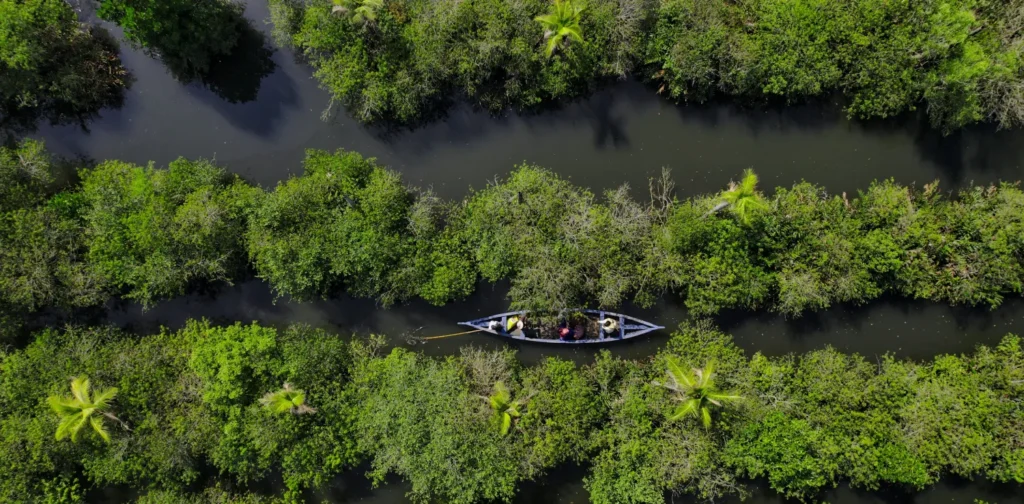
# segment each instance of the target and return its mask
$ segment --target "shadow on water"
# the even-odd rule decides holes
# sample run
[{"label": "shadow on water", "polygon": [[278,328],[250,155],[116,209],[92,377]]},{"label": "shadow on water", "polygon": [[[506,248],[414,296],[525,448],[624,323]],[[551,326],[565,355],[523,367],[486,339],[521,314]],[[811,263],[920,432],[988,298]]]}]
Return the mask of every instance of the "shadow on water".
[{"label": "shadow on water", "polygon": [[316,491],[308,492],[309,502],[327,502],[333,504],[376,504],[409,502],[405,494],[411,490],[411,486],[395,477],[390,478],[377,488],[373,488],[371,482],[365,475],[371,468],[367,462],[355,468],[348,470],[337,476],[322,489]]},{"label": "shadow on water", "polygon": [[[955,477],[947,478],[921,491],[906,488],[888,487],[875,491],[853,488],[845,483],[821,493],[818,501],[837,504],[973,504],[976,499],[1002,504],[1020,502],[1019,485],[1004,483],[996,483],[982,479],[972,480]],[[405,482],[393,477],[375,489],[364,476],[369,467],[365,464],[357,468],[346,471],[334,479],[325,489],[310,493],[315,502],[326,502],[332,504],[396,504],[409,502],[405,494],[412,488]],[[589,472],[589,467],[575,464],[564,464],[550,470],[547,475],[535,481],[523,482],[517,489],[513,504],[585,504],[589,502],[589,495],[584,486],[583,480]],[[721,500],[724,504],[785,504],[799,501],[787,499],[770,488],[766,480],[745,481],[750,494],[746,501],[732,495]],[[702,502],[693,496],[666,493],[664,502],[674,504]]]},{"label": "shadow on water", "polygon": [[[973,504],[976,499],[998,504],[1021,502],[1019,494],[1019,485],[993,482],[983,479],[971,480],[947,475],[943,480],[921,491],[898,487],[886,487],[877,491],[870,491],[859,488],[851,488],[846,482],[837,487],[821,493],[814,501],[838,504]],[[722,501],[727,504],[738,504],[742,502],[750,504],[785,504],[799,501],[785,498],[777,492],[769,488],[768,481],[760,479],[749,482],[751,493],[748,499],[742,501],[734,497],[727,498]],[[681,496],[667,501],[675,503],[688,502],[698,502],[693,497]]]},{"label": "shadow on water", "polygon": [[535,109],[519,112],[508,110],[495,114],[475,107],[464,100],[459,101],[437,116],[413,125],[382,125],[365,127],[375,138],[391,147],[400,147],[403,152],[415,155],[429,154],[436,147],[457,142],[461,143],[488,142],[492,138],[506,137],[510,131],[522,127],[534,135],[555,135],[566,128],[584,128],[592,134],[591,147],[597,151],[629,149],[631,142],[628,130],[629,117],[637,106],[645,106],[640,87],[636,83],[624,84],[616,82],[585,98],[549,104]]},{"label": "shadow on water", "polygon": [[285,112],[301,104],[294,82],[288,73],[276,71],[278,64],[275,60],[279,56],[270,45],[266,35],[256,30],[246,21],[239,44],[230,54],[218,60],[208,72],[198,77],[198,82],[188,87],[188,94],[214,110],[223,117],[234,127],[267,139],[281,127]]},{"label": "shadow on water", "polygon": [[273,51],[266,36],[254,28],[248,20],[241,20],[239,40],[237,45],[230,53],[215,60],[208,71],[197,76],[198,80],[220,98],[232,104],[250,102],[257,99],[263,79],[273,73],[277,66],[271,58]]}]

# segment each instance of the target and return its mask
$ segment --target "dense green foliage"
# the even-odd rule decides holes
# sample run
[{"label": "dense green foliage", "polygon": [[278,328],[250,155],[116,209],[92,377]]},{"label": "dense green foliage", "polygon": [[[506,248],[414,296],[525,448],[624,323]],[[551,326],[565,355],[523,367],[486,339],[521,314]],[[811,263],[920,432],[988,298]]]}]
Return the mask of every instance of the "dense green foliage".
[{"label": "dense green foliage", "polygon": [[241,15],[244,7],[230,0],[100,0],[98,15],[121,26],[127,39],[155,54],[164,62],[175,76],[186,81],[209,72],[218,59],[230,53],[239,41],[245,22]]},{"label": "dense green foliage", "polygon": [[[318,79],[351,114],[363,121],[415,121],[441,109],[452,93],[464,93],[483,107],[496,111],[511,105],[522,107],[557,98],[581,94],[591,89],[597,76],[618,74],[629,58],[619,41],[616,0],[566,0],[557,7],[549,0],[468,0],[384,0],[373,5],[374,19],[352,23],[355,7],[336,9],[330,0],[269,0],[279,39],[294,45],[313,62]],[[542,17],[562,12],[561,20]],[[556,24],[540,23],[537,18],[550,20]],[[353,2],[361,6],[372,2]]]},{"label": "dense green foliage", "polygon": [[848,114],[861,118],[888,117],[924,104],[933,124],[947,132],[986,119],[1007,127],[1024,123],[1024,0],[958,0],[655,0],[471,0],[377,0],[368,22],[348,23],[357,6],[334,8],[329,0],[269,0],[279,39],[293,45],[312,61],[322,84],[361,121],[407,121],[424,118],[457,91],[488,110],[529,107],[544,101],[581,95],[601,80],[635,71],[673,99],[702,102],[718,92],[753,99],[795,100],[840,91],[846,94]]},{"label": "dense green foliage", "polygon": [[78,22],[72,7],[64,0],[0,0],[0,142],[8,135],[32,128],[39,118],[58,123],[82,121],[106,106],[119,104],[129,78],[119,59],[117,46],[101,30],[84,28]]},{"label": "dense green foliage", "polygon": [[[212,327],[204,323],[193,323],[181,331],[138,338],[107,329],[44,332],[25,350],[4,356],[0,375],[3,416],[4,469],[0,498],[5,502],[38,502],[58,487],[117,484],[181,493],[200,478],[207,463],[239,482],[258,480],[272,470],[281,472],[287,488],[294,493],[309,485],[318,485],[354,460],[355,444],[351,438],[351,408],[338,393],[347,380],[349,346],[333,335],[299,326],[282,332],[256,326]],[[54,437],[59,419],[46,406],[46,394],[67,394],[67,376],[88,374],[94,385],[119,389],[111,411],[131,430],[110,426],[110,445],[86,437],[76,443]],[[258,402],[261,396],[280,387],[286,381],[304,389],[318,412],[307,415],[275,415]]]},{"label": "dense green foliage", "polygon": [[150,304],[157,300],[182,294],[191,282],[225,280],[238,277],[245,266],[241,242],[247,213],[259,191],[226,173],[208,161],[188,161],[180,158],[164,170],[111,161],[81,172],[81,205],[78,209],[89,234],[88,259],[100,279],[125,292],[125,297]]},{"label": "dense green foliage", "polygon": [[668,174],[651,184],[651,199],[643,204],[632,198],[628,186],[606,192],[601,198],[541,168],[527,164],[457,203],[443,202],[432,193],[405,186],[398,175],[352,152],[309,151],[304,172],[268,192],[232,177],[208,161],[174,160],[167,169],[110,161],[82,171],[80,186],[54,194],[51,182],[57,165],[36,142],[0,150],[0,188],[4,196],[0,221],[0,305],[21,313],[49,306],[68,308],[95,306],[114,294],[149,305],[201,286],[244,279],[250,272],[267,281],[277,294],[302,300],[347,295],[372,298],[385,305],[419,297],[437,305],[470,295],[479,281],[509,280],[512,306],[533,309],[594,304],[613,308],[628,299],[647,306],[668,291],[679,295],[692,313],[709,316],[727,308],[765,309],[792,316],[842,303],[864,303],[887,293],[943,302],[994,307],[1024,289],[1024,192],[1015,184],[972,187],[946,198],[934,183],[918,188],[878,181],[856,197],[834,196],[807,182],[766,195],[758,190],[752,172],[715,195],[676,200]]},{"label": "dense green foliage", "polygon": [[[336,335],[302,326],[279,330],[252,324],[219,327],[193,321],[180,331],[138,337],[110,329],[44,330],[26,349],[0,353],[0,498],[5,502],[81,502],[88,489],[114,485],[140,489],[140,503],[256,502],[302,502],[346,469],[368,461],[368,477],[377,484],[393,474],[409,482],[412,502],[509,502],[520,482],[536,479],[569,459],[592,464],[585,483],[595,504],[663,503],[667,492],[713,498],[746,493],[744,478],[764,478],[783,495],[811,500],[843,481],[868,490],[896,484],[920,490],[947,474],[1024,482],[1024,354],[1019,337],[1008,336],[995,348],[980,347],[971,355],[942,355],[927,363],[900,361],[886,355],[872,360],[827,349],[783,357],[745,356],[727,336],[702,323],[682,327],[658,355],[643,361],[620,360],[606,352],[585,367],[552,357],[531,368],[519,365],[513,352],[465,348],[460,356],[433,358],[398,348],[381,355],[381,339],[347,341]],[[61,418],[49,408],[47,396],[66,396],[69,376],[89,376],[95,390],[118,391],[103,404],[109,444],[94,435],[62,440]],[[743,397],[716,405],[707,429],[699,418],[679,417],[677,395],[656,383],[671,372],[715,361],[715,385]],[[301,390],[309,411],[282,414],[267,408],[265,398],[284,389]],[[504,390],[518,414],[504,435],[490,403],[497,390]],[[271,496],[256,490],[274,472],[284,481]]]}]

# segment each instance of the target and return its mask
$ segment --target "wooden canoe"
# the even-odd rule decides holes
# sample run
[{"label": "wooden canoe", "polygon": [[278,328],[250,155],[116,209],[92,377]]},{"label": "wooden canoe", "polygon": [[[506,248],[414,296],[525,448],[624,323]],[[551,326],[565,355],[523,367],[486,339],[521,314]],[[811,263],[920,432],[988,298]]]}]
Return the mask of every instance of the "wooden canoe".
[{"label": "wooden canoe", "polygon": [[[664,327],[633,317],[609,311],[583,309],[570,312],[580,314],[594,324],[599,320],[610,318],[618,322],[618,329],[610,335],[600,330],[586,331],[597,334],[588,334],[579,339],[571,339],[563,340],[558,338],[556,327],[540,327],[531,323],[528,311],[516,311],[503,313],[459,323],[459,324],[500,336],[522,341],[541,343],[566,344],[573,345],[606,343],[634,338],[657,330],[664,329]],[[509,318],[517,317],[525,321],[523,330],[514,332],[520,334],[512,334],[506,330]],[[492,320],[500,323],[496,329],[491,327]]]}]

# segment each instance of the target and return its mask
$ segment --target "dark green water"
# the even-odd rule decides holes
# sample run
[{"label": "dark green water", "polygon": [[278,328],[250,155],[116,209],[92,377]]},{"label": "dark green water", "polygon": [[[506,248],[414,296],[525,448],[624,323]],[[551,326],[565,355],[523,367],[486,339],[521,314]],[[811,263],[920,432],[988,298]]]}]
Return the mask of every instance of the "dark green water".
[{"label": "dark green water", "polygon": [[[107,111],[85,131],[73,127],[43,128],[38,134],[58,153],[162,165],[179,156],[213,158],[228,169],[268,188],[298,171],[305,148],[354,149],[396,169],[412,184],[432,187],[443,197],[458,198],[524,162],[538,163],[598,192],[627,182],[643,197],[649,176],[671,167],[681,196],[716,191],[745,168],[754,167],[766,188],[806,180],[836,192],[854,193],[880,177],[921,184],[939,179],[944,188],[1024,178],[1024,131],[1002,131],[979,126],[945,138],[914,116],[869,123],[847,121],[837,104],[828,102],[774,109],[746,109],[726,104],[682,107],[666,102],[639,82],[614,83],[592,97],[538,114],[495,117],[463,107],[454,108],[446,119],[409,131],[383,131],[358,125],[341,111],[328,123],[319,119],[329,100],[306,67],[286,51],[273,52],[269,61],[252,61],[258,44],[241,52],[250,57],[229,60],[216,92],[199,84],[184,86],[172,79],[159,61],[126,47],[121,50],[124,62],[137,79],[123,108]],[[924,360],[940,353],[969,351],[978,343],[993,343],[1008,332],[1024,333],[1024,300],[1012,299],[995,312],[888,298],[865,306],[840,306],[793,321],[766,314],[728,313],[716,320],[746,351],[779,354],[831,346],[872,356],[888,352]],[[367,301],[340,299],[310,303],[276,302],[264,283],[252,281],[166,302],[147,312],[132,303],[113,306],[99,319],[141,331],[181,326],[187,318],[207,317],[217,321],[255,321],[283,325],[300,322],[327,327],[344,334],[377,332],[390,335],[395,344],[408,345],[406,335],[435,335],[460,330],[455,322],[505,310],[504,287],[482,285],[472,300],[439,308],[417,303],[383,311]],[[829,502],[844,504],[870,504],[886,502],[969,503],[976,497],[999,503],[1023,501],[1015,488],[953,480],[913,495],[894,490],[870,493],[841,488],[824,496]],[[552,473],[544,482],[523,486],[520,503],[566,504],[587,502],[582,469],[569,468]],[[343,476],[323,497],[334,503],[396,504],[406,501],[402,483],[370,490],[358,473]],[[486,335],[471,335],[414,346],[432,355],[450,354],[466,343],[495,348],[507,343]],[[525,363],[553,354],[583,362],[592,359],[593,350],[514,344]],[[672,327],[687,317],[678,304],[668,299],[649,311],[626,306],[622,311]],[[619,356],[640,358],[653,354],[669,336],[663,333],[609,347]],[[249,0],[246,14],[257,30],[267,31],[265,1]],[[96,502],[121,502],[127,497],[114,491],[96,494]],[[769,492],[755,491],[752,502],[759,504],[782,500]],[[263,78],[259,69],[271,65],[274,71]],[[671,502],[687,502],[693,499],[679,496]]]}]

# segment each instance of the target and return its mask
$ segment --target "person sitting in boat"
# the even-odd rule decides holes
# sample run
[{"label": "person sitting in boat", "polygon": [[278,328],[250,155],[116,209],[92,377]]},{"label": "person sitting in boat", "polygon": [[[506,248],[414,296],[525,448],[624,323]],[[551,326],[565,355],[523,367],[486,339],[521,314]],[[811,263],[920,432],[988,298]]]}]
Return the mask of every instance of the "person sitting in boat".
[{"label": "person sitting in boat", "polygon": [[559,340],[566,341],[572,340],[576,338],[576,331],[570,328],[563,325],[563,326],[558,329]]},{"label": "person sitting in boat", "polygon": [[605,337],[613,337],[618,335],[619,330],[619,326],[618,321],[609,317],[607,317],[598,322],[600,323],[602,332]]},{"label": "person sitting in boat", "polygon": [[523,320],[518,317],[509,317],[507,321],[506,328],[506,332],[513,336],[522,336],[525,334],[523,332],[524,324]]}]

